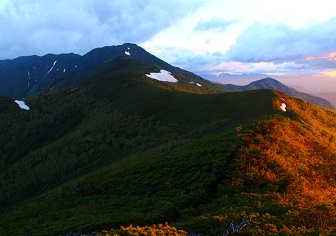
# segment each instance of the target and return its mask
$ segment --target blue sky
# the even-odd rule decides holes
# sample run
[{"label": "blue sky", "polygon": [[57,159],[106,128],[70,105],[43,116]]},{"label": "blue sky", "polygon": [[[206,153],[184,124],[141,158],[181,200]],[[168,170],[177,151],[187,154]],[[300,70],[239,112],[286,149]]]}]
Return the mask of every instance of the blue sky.
[{"label": "blue sky", "polygon": [[137,43],[151,53],[172,64],[199,74],[212,74],[229,73],[233,75],[246,73],[270,75],[289,84],[298,84],[317,91],[336,91],[336,1],[332,0],[305,1],[299,0],[172,0],[112,0],[108,1],[92,0],[0,0],[0,59],[11,59],[19,56],[52,53],[73,53],[83,54],[96,47],[122,44],[126,42]]}]

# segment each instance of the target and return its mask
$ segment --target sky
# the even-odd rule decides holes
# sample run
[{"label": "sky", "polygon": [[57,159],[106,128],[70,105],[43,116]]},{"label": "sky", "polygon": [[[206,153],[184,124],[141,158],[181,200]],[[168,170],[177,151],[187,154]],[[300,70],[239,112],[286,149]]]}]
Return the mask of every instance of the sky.
[{"label": "sky", "polygon": [[95,48],[99,47],[122,44],[128,42],[137,44],[149,52],[173,65],[216,80],[225,83],[245,84],[255,79],[256,75],[273,77],[287,84],[303,86],[309,91],[318,92],[336,92],[336,0],[330,0],[188,0],[112,0],[106,1],[94,0],[0,0],[0,59],[12,59],[20,56],[54,54],[75,52],[82,55]]}]

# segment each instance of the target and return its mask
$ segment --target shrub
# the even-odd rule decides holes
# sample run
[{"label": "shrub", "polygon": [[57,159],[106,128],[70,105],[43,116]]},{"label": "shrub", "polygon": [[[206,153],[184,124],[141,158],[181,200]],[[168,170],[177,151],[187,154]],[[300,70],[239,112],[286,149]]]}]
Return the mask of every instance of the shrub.
[{"label": "shrub", "polygon": [[125,227],[121,226],[119,230],[115,230],[111,229],[111,231],[106,231],[99,235],[110,236],[161,236],[186,236],[187,234],[188,233],[182,230],[177,230],[176,228],[169,226],[167,222],[163,225],[163,224],[154,225],[150,226],[144,226],[144,227],[129,225],[131,226]]}]

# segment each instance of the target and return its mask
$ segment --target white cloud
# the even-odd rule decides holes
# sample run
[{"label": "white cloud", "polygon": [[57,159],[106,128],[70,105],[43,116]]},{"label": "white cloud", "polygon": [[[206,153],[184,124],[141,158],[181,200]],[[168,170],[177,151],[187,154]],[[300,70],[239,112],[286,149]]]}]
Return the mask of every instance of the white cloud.
[{"label": "white cloud", "polygon": [[168,27],[182,19],[202,5],[202,0],[188,0],[184,1],[172,0],[168,2],[163,0],[151,1],[153,0],[121,0],[102,1],[96,0],[60,0],[56,1],[48,0],[12,0],[12,1],[0,1],[0,56],[2,59],[15,57],[24,55],[67,52],[84,53],[96,47],[110,45],[121,44],[127,42],[141,43],[149,39],[162,30]]},{"label": "white cloud", "polygon": [[223,55],[219,52],[209,53],[211,52],[199,53],[192,50],[188,50],[175,47],[176,48],[169,47],[167,48],[161,48],[161,55],[168,55],[167,58],[171,57],[170,58],[170,60],[169,60],[171,64],[193,72],[204,71],[217,65],[221,63],[223,59]]},{"label": "white cloud", "polygon": [[305,60],[306,56],[312,59],[315,57],[326,56],[334,52],[336,43],[336,18],[331,19],[320,23],[314,23],[302,28],[296,29],[285,24],[267,25],[259,23],[255,23],[240,34],[236,40],[236,44],[232,45],[228,51],[227,55],[231,60],[243,62],[268,62],[281,63],[286,61]]}]

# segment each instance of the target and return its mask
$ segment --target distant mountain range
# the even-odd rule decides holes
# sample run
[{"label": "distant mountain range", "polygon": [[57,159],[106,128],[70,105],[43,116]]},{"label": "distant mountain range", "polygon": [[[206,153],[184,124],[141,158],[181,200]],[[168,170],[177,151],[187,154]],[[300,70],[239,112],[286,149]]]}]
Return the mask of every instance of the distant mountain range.
[{"label": "distant mountain range", "polygon": [[307,101],[313,104],[332,109],[336,109],[335,108],[331,102],[323,98],[318,97],[313,95],[301,92],[293,88],[291,88],[280,82],[274,79],[268,77],[260,80],[255,81],[244,86],[235,85],[231,84],[215,84],[219,87],[227,91],[232,92],[238,92],[250,90],[263,89],[272,89],[280,91],[288,95],[289,96],[299,98]]},{"label": "distant mountain range", "polygon": [[217,75],[209,74],[198,74],[203,78],[205,78],[216,83],[229,84],[236,84],[238,80],[240,82],[237,85],[247,84],[254,81],[261,79],[259,78],[264,78],[269,77],[269,75],[260,73],[256,74],[250,73],[237,74],[225,73],[221,73]]},{"label": "distant mountain range", "polygon": [[332,103],[335,108],[336,106],[336,92],[334,93],[315,93],[312,95],[326,99]]},{"label": "distant mountain range", "polygon": [[[316,97],[309,94],[300,92],[285,85],[273,79],[269,78],[253,82],[245,86],[241,86],[229,84],[224,85],[220,84],[215,85],[199,76],[187,71],[171,65],[149,53],[135,44],[125,43],[126,44],[115,46],[108,46],[94,49],[82,56],[73,53],[56,55],[52,54],[48,54],[44,56],[29,56],[21,57],[11,60],[0,60],[0,95],[15,98],[21,98],[53,91],[70,87],[75,87],[90,80],[95,78],[97,70],[105,64],[114,60],[115,58],[120,57],[139,60],[148,64],[157,66],[156,71],[164,69],[179,77],[179,85],[174,88],[183,91],[202,93],[213,93],[224,92],[223,90],[230,92],[235,92],[258,89],[274,89],[286,93],[287,95],[303,99],[314,104],[334,109],[335,108],[330,102],[323,98]],[[231,75],[223,73],[219,77],[226,77]],[[256,78],[263,75],[255,75]],[[244,73],[243,77],[248,75]],[[108,65],[113,68],[113,65]]]}]

